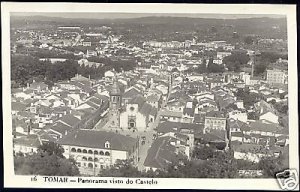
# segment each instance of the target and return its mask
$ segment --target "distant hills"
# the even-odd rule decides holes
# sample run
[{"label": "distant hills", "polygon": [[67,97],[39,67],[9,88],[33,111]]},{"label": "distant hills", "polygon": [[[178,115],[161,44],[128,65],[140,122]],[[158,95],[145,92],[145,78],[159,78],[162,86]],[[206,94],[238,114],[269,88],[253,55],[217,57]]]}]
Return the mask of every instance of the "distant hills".
[{"label": "distant hills", "polygon": [[254,34],[264,36],[268,36],[276,38],[286,38],[287,34],[287,27],[286,18],[271,18],[267,17],[255,18],[223,19],[207,18],[174,17],[159,17],[151,16],[147,17],[131,18],[105,19],[101,18],[97,19],[91,18],[64,18],[58,17],[36,16],[11,16],[11,28],[24,28],[22,27],[30,28],[34,28],[39,27],[39,25],[47,26],[76,25],[86,27],[90,27],[102,25],[130,28],[148,26],[146,25],[162,26],[167,29],[172,28],[176,29],[179,31],[188,29],[193,30],[215,27],[218,31],[230,28],[235,31],[241,34]]}]

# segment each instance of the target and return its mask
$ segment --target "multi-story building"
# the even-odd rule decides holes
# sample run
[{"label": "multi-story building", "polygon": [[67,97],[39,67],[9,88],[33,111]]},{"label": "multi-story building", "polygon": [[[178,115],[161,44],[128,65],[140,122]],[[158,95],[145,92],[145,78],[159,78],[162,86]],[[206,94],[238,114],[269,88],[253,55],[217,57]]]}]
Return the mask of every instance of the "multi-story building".
[{"label": "multi-story building", "polygon": [[217,111],[213,111],[210,113],[209,112],[205,118],[204,131],[205,132],[210,132],[212,130],[221,130],[225,131],[226,129],[226,118],[223,117],[219,115],[210,115],[211,113],[215,113]]},{"label": "multi-story building", "polygon": [[138,160],[139,146],[139,139],[126,136],[112,132],[99,131],[91,130],[79,130],[68,134],[57,142],[64,148],[64,156],[67,158],[72,158],[75,160],[81,174],[93,175],[97,175],[100,170],[115,164],[117,160],[121,160],[132,159],[135,164]]},{"label": "multi-story building", "polygon": [[268,83],[273,84],[283,84],[285,83],[287,78],[285,77],[287,77],[285,72],[284,71],[273,69],[275,70],[267,70],[267,77],[266,79]]}]

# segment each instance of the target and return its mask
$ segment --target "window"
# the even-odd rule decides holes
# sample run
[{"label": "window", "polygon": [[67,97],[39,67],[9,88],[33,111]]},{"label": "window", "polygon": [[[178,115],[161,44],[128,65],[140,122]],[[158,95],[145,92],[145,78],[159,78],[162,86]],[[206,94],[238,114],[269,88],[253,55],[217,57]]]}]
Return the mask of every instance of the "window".
[{"label": "window", "polygon": [[92,163],[88,163],[88,167],[91,168],[93,168],[93,164]]},{"label": "window", "polygon": [[105,155],[108,156],[111,154],[109,152],[105,152]]},{"label": "window", "polygon": [[89,154],[93,154],[93,151],[92,150],[88,150],[88,152]]},{"label": "window", "polygon": [[87,150],[85,149],[84,148],[82,152],[84,153],[87,153]]},{"label": "window", "polygon": [[107,140],[105,143],[105,148],[110,148],[110,144]]},{"label": "window", "polygon": [[82,152],[81,149],[77,149],[77,152],[80,153]]},{"label": "window", "polygon": [[82,160],[87,161],[87,158],[86,157],[82,157]]},{"label": "window", "polygon": [[72,147],[71,152],[76,152],[76,150],[77,149],[73,148]]},{"label": "window", "polygon": [[100,160],[98,158],[94,158],[94,161],[97,162]]},{"label": "window", "polygon": [[104,152],[102,151],[99,152],[100,155],[104,155]]},{"label": "window", "polygon": [[92,157],[88,157],[88,161],[93,161],[93,158]]},{"label": "window", "polygon": [[94,151],[94,154],[97,155],[98,155],[98,151]]},{"label": "window", "polygon": [[133,111],[134,111],[135,108],[134,107],[130,107],[130,110]]}]

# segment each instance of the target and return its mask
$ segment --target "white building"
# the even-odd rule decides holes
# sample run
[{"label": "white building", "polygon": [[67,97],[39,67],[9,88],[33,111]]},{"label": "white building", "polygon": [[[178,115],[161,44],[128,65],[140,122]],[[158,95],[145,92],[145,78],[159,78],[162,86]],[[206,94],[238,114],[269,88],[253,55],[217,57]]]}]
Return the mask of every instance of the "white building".
[{"label": "white building", "polygon": [[138,159],[139,142],[139,138],[134,138],[111,132],[98,131],[92,130],[79,130],[68,134],[57,142],[64,148],[64,156],[67,158],[73,158],[76,162],[78,167],[81,174],[93,175],[97,175],[101,169],[103,169],[112,165],[118,160],[122,160],[131,159],[136,163]]}]

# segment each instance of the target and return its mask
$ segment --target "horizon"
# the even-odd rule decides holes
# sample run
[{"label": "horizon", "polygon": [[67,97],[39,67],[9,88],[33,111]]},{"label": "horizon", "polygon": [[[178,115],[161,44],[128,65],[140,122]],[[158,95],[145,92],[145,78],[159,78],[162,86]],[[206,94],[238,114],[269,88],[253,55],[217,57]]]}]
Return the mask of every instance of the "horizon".
[{"label": "horizon", "polygon": [[286,15],[275,14],[277,15],[271,14],[219,14],[211,13],[207,14],[199,13],[188,13],[190,14],[184,13],[121,13],[117,12],[105,13],[99,13],[91,12],[93,13],[83,12],[72,12],[74,13],[66,12],[29,12],[11,12],[11,17],[47,17],[54,18],[77,19],[131,19],[147,17],[181,17],[192,18],[215,19],[238,19],[257,18],[261,18],[265,17],[270,18],[286,18]]}]

